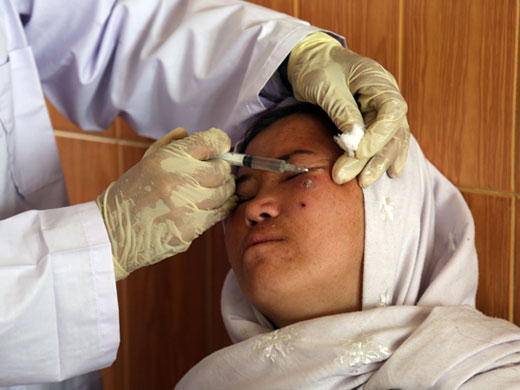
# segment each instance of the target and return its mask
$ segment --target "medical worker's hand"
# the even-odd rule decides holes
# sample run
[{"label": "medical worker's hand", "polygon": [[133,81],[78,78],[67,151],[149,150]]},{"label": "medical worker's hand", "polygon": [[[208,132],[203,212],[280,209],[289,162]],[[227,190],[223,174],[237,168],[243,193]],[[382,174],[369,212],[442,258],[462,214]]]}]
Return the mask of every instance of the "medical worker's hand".
[{"label": "medical worker's hand", "polygon": [[[325,33],[317,32],[309,35],[297,44],[290,54],[287,75],[297,99],[319,105],[325,110],[341,132],[336,141],[347,152],[337,160],[333,169],[333,178],[336,183],[341,184],[351,180],[363,170],[358,179],[361,187],[368,187],[386,171],[392,177],[398,176],[403,169],[406,161],[410,133],[406,117],[407,105],[401,94],[393,76],[374,60],[360,56],[350,50],[343,48],[339,42]],[[367,127],[363,136],[364,123]]]},{"label": "medical worker's hand", "polygon": [[229,163],[219,159],[202,161],[213,155],[229,152],[231,142],[228,136],[220,130],[214,129],[194,134],[188,137],[185,129],[177,128],[153,144],[144,156],[142,160],[109,186],[97,199],[110,239],[116,276],[116,281],[122,279],[134,270],[187,250],[192,241],[214,224],[225,217],[235,205],[235,184]]}]

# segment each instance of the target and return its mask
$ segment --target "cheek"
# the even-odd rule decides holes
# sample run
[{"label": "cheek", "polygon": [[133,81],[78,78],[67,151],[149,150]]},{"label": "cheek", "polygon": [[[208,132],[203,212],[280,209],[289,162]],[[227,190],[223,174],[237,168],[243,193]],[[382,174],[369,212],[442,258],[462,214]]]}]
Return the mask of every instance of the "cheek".
[{"label": "cheek", "polygon": [[307,175],[299,180],[296,184],[296,196],[293,198],[296,200],[298,207],[303,210],[307,210],[316,204],[318,200],[317,196],[319,196],[320,188],[323,188],[323,182],[326,178],[321,175]]},{"label": "cheek", "polygon": [[[320,175],[311,175],[301,179],[295,189],[292,199],[292,206],[294,207],[295,213],[301,215],[303,219],[299,220],[299,229],[312,230],[311,235],[319,240],[326,239],[330,234],[335,235],[338,229],[337,225],[341,224],[341,230],[349,233],[353,241],[358,241],[357,230],[364,232],[364,218],[362,196],[353,196],[351,188],[344,186],[338,186],[332,182],[327,173]],[[340,209],[342,212],[341,217],[337,214]],[[353,207],[346,207],[346,203],[352,206]],[[355,231],[350,230],[356,226]]]}]

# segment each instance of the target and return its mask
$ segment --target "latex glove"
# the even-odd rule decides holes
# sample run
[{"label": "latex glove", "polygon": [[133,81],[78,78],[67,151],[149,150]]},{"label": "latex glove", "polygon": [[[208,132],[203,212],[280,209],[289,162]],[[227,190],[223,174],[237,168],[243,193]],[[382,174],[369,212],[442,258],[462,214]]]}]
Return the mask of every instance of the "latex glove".
[{"label": "latex glove", "polygon": [[287,74],[297,100],[309,102],[320,106],[325,110],[341,132],[335,139],[346,153],[336,161],[332,173],[334,181],[339,184],[349,181],[363,171],[357,179],[362,187],[367,187],[377,180],[386,170],[391,177],[397,177],[403,169],[406,161],[410,135],[408,123],[406,119],[407,105],[401,94],[393,76],[374,60],[359,55],[348,49],[343,48],[337,40],[324,33],[318,32],[309,35],[297,44],[290,54]]},{"label": "latex glove", "polygon": [[120,280],[138,268],[155,263],[163,259],[187,250],[193,240],[214,224],[225,217],[235,205],[235,184],[229,163],[219,159],[202,161],[213,155],[225,153],[230,150],[231,141],[225,133],[217,129],[196,133],[189,137],[184,129],[179,128],[172,131],[152,145],[145,154],[142,160],[109,186],[97,199],[110,239],[116,276],[116,280]]}]

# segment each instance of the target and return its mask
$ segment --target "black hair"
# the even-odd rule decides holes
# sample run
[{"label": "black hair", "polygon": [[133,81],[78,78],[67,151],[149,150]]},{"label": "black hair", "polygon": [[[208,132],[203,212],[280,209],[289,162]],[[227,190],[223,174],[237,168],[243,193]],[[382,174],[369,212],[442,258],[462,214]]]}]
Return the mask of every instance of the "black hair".
[{"label": "black hair", "polygon": [[286,106],[276,107],[267,110],[259,114],[251,126],[246,131],[243,137],[236,145],[235,152],[244,153],[249,143],[262,131],[279,120],[294,114],[298,114],[302,113],[314,115],[322,119],[328,126],[326,127],[331,129],[331,135],[337,135],[339,131],[336,126],[329,117],[326,112],[322,110],[319,106],[309,103],[297,103]]}]

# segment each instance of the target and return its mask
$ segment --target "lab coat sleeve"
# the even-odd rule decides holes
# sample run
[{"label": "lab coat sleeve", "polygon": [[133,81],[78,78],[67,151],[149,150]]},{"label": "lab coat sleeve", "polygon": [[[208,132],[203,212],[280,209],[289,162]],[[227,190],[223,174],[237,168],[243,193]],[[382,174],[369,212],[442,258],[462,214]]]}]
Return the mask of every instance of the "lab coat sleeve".
[{"label": "lab coat sleeve", "polygon": [[0,322],[0,386],[60,381],[67,378],[108,366],[115,360],[119,340],[118,307],[110,244],[102,219],[95,203],[91,202],[80,205],[42,211],[29,211],[4,220],[0,221]]},{"label": "lab coat sleeve", "polygon": [[264,108],[259,93],[297,42],[317,28],[284,14],[249,3],[236,0],[173,0],[121,1],[19,0],[18,5],[27,38],[34,52],[46,95],[63,112],[84,129],[99,130],[107,128],[117,115],[121,115],[141,135],[158,138],[174,127],[183,126],[190,132],[205,130],[211,127],[221,127],[236,140],[240,124]]}]

